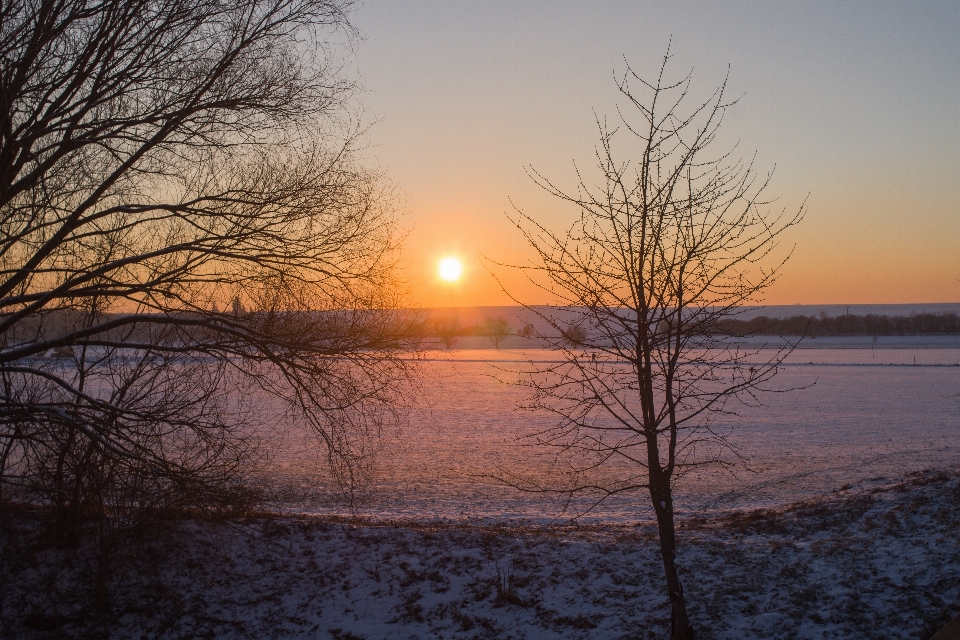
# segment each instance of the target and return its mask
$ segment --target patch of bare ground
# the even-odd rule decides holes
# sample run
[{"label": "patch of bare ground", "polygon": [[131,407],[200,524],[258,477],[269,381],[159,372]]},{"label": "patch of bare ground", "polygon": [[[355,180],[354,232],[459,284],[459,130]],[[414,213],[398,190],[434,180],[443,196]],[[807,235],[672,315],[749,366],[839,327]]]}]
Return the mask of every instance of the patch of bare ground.
[{"label": "patch of bare ground", "polygon": [[[92,530],[51,538],[40,513],[6,506],[2,514],[0,636],[23,638],[331,638],[341,640],[388,638],[664,638],[668,615],[655,539],[647,527],[608,526],[568,527],[477,526],[429,523],[396,523],[263,515],[225,520],[165,519],[122,535],[103,553]],[[782,509],[732,513],[719,518],[686,520],[681,534],[680,558],[699,638],[928,638],[960,610],[960,473],[936,470],[891,482],[874,481]]]}]

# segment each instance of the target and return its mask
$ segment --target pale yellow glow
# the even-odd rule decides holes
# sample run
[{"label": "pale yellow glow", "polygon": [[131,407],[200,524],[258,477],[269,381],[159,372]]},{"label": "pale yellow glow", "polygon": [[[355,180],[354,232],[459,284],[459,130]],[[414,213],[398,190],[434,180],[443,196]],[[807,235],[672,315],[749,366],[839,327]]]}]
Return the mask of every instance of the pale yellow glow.
[{"label": "pale yellow glow", "polygon": [[462,273],[462,264],[456,257],[447,257],[440,261],[439,266],[439,274],[440,278],[448,282],[453,282],[459,279]]}]

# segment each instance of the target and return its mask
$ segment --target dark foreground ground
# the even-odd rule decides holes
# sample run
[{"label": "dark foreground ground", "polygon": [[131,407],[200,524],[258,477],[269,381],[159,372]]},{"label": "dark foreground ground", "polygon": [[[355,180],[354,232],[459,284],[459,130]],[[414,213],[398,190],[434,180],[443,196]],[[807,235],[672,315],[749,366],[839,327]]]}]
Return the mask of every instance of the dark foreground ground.
[{"label": "dark foreground ground", "polygon": [[[93,534],[70,545],[52,546],[36,515],[7,509],[3,514],[0,586],[0,637],[21,638],[369,638],[666,638],[667,611],[653,531],[645,527],[540,528],[381,524],[300,518],[262,517],[218,522],[194,520],[166,521],[123,535],[109,552],[109,564],[100,563]],[[960,610],[960,474],[953,470],[921,473],[895,482],[878,480],[776,511],[756,511],[685,523],[680,540],[680,561],[699,639],[791,638],[928,638]]]}]

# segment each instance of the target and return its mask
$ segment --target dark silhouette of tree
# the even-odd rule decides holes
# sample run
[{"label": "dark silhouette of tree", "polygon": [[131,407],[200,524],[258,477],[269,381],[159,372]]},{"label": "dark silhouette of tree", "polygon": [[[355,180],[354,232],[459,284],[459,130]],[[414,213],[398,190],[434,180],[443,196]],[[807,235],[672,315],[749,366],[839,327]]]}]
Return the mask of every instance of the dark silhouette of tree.
[{"label": "dark silhouette of tree", "polygon": [[512,334],[510,324],[502,318],[489,318],[484,320],[481,329],[482,334],[490,339],[497,350],[499,346],[503,339]]},{"label": "dark silhouette of tree", "polygon": [[575,348],[580,347],[586,344],[588,337],[587,330],[579,323],[571,323],[561,329],[561,340],[564,345],[571,348]]},{"label": "dark silhouette of tree", "polygon": [[433,322],[433,332],[441,341],[448,350],[451,349],[462,332],[462,328],[458,317],[455,316],[446,318],[441,318]]},{"label": "dark silhouette of tree", "polygon": [[396,236],[390,192],[379,175],[358,165],[352,148],[361,131],[344,116],[351,85],[341,77],[333,41],[353,38],[344,0],[243,0],[228,3],[175,0],[0,0],[0,384],[0,488],[4,495],[48,500],[61,510],[102,514],[127,507],[214,506],[238,486],[260,452],[261,427],[280,414],[315,433],[342,477],[351,477],[364,462],[367,439],[396,417],[391,408],[408,370],[394,354],[406,336],[394,274]]},{"label": "dark silhouette of tree", "polygon": [[[731,152],[714,154],[712,144],[728,107],[725,81],[708,99],[691,104],[690,75],[675,83],[665,80],[669,51],[657,78],[650,83],[630,70],[616,84],[629,109],[614,129],[599,120],[598,185],[592,186],[580,172],[577,192],[569,194],[532,169],[531,176],[544,190],[578,209],[581,217],[566,231],[556,232],[519,210],[516,223],[539,258],[534,266],[518,267],[559,301],[560,307],[527,306],[557,333],[546,342],[560,354],[560,365],[531,365],[522,382],[533,392],[527,408],[554,413],[558,426],[536,436],[541,444],[560,449],[576,473],[572,483],[548,488],[508,478],[509,483],[528,490],[596,493],[598,503],[611,495],[640,490],[648,492],[656,518],[671,613],[671,637],[676,640],[694,638],[678,570],[673,486],[684,472],[710,464],[725,464],[726,439],[711,427],[711,416],[735,411],[736,402],[754,402],[762,385],[774,375],[786,349],[758,362],[759,352],[744,351],[736,340],[716,333],[717,323],[734,316],[775,280],[781,261],[774,254],[781,233],[799,221],[802,213],[771,215],[763,198],[770,176],[757,178],[751,164],[732,159]],[[611,462],[627,470],[611,479],[590,474]]]}]

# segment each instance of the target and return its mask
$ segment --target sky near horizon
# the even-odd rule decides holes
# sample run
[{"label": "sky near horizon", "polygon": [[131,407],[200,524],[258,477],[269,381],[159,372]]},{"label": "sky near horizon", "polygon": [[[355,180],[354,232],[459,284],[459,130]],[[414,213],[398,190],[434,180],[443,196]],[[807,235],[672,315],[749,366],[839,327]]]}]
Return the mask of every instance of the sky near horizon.
[{"label": "sky near horizon", "polygon": [[[770,191],[778,208],[798,209],[806,197],[807,217],[785,240],[794,250],[778,281],[764,296],[768,304],[960,302],[960,2],[627,2],[366,0],[351,16],[362,37],[353,63],[364,89],[359,98],[368,120],[377,120],[368,135],[365,153],[400,189],[408,235],[405,261],[415,303],[426,307],[510,304],[489,269],[517,299],[533,304],[552,301],[506,269],[480,259],[523,264],[531,255],[508,216],[515,206],[556,230],[565,229],[574,211],[539,190],[524,171],[531,166],[563,187],[576,188],[575,161],[588,175],[598,137],[594,116],[615,118],[619,102],[613,75],[625,72],[625,59],[642,75],[655,69],[672,39],[671,71],[680,77],[692,69],[694,91],[712,91],[730,68],[730,95],[743,96],[726,118],[718,145],[733,145],[762,170],[776,168]],[[438,262],[452,254],[463,261],[463,276],[452,284],[438,277]]]}]

